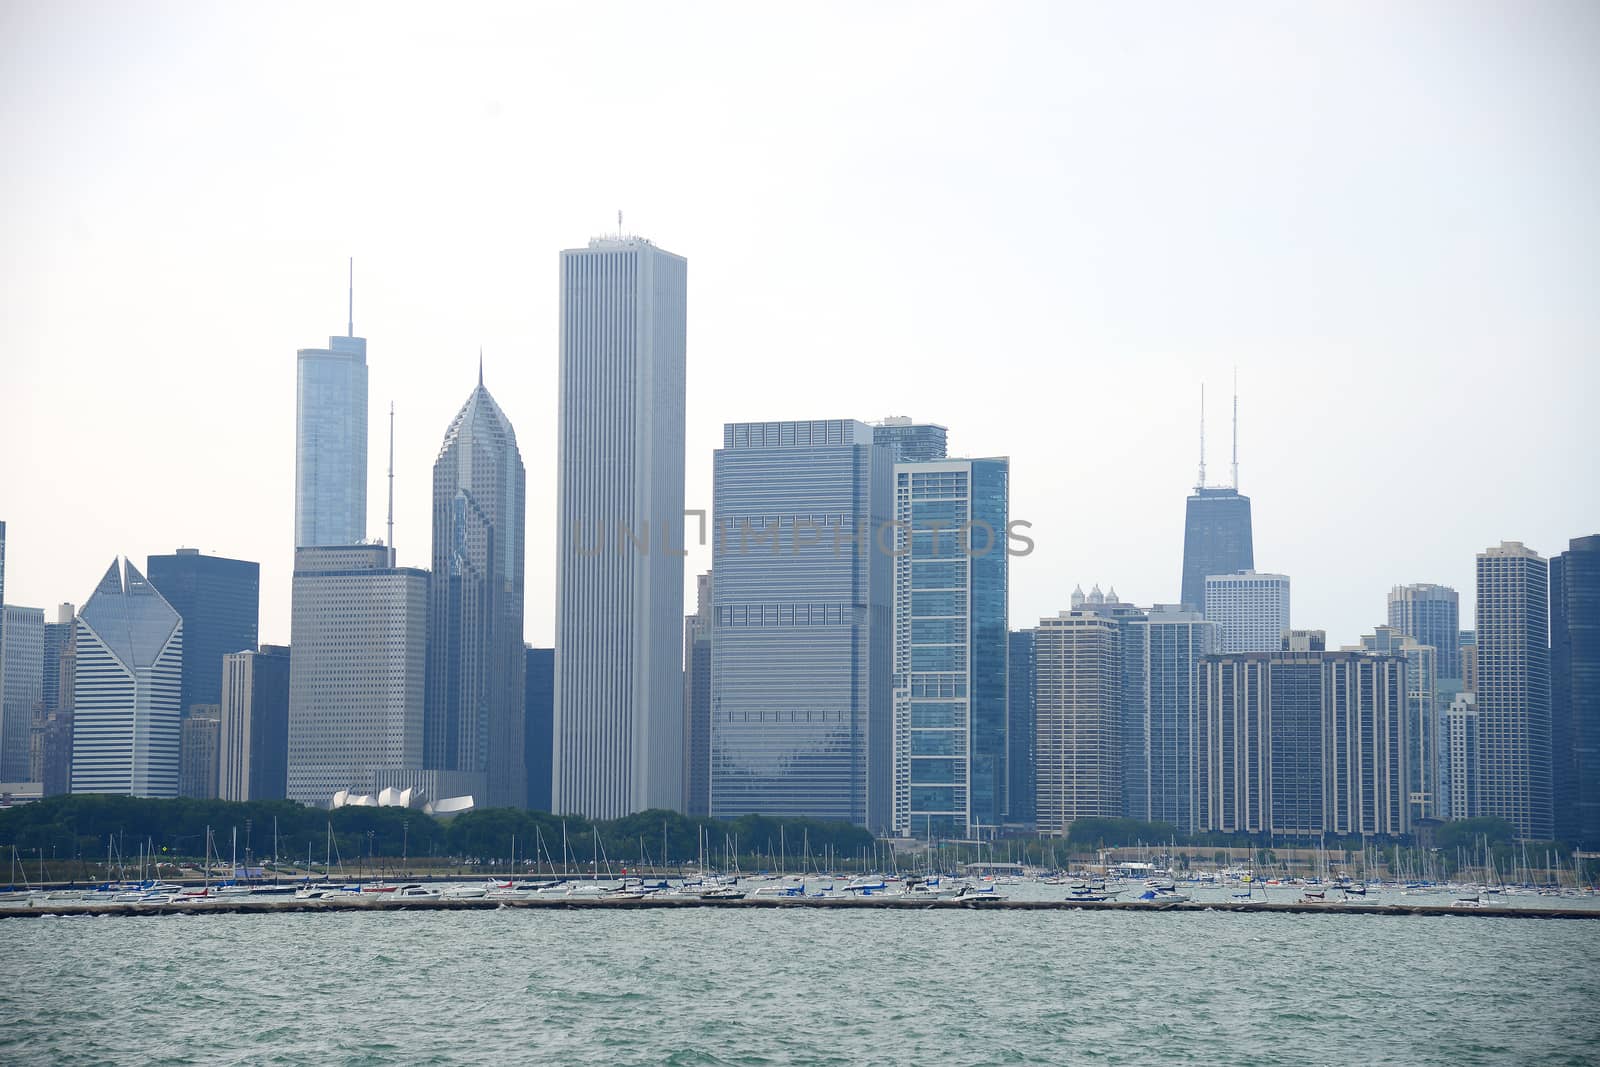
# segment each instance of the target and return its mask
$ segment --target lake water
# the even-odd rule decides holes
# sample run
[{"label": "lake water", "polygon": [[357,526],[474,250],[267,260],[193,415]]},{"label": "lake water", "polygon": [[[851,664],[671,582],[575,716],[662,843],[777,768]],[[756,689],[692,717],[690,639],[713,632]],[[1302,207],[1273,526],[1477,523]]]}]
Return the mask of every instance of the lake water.
[{"label": "lake water", "polygon": [[228,1064],[549,1063],[566,1064],[1294,1064],[1593,1064],[1600,1058],[1600,921],[1271,914],[693,909],[604,913],[504,908],[494,911],[23,919],[0,920],[6,975],[0,994],[0,1063]]}]

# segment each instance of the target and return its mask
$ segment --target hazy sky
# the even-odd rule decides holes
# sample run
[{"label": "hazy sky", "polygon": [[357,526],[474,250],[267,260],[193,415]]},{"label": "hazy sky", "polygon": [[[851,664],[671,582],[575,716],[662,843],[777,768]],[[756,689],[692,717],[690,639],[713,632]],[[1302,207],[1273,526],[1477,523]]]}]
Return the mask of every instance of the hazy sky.
[{"label": "hazy sky", "polygon": [[0,6],[0,518],[9,522],[8,603],[83,602],[111,559],[191,547],[262,562],[262,640],[287,642],[293,517],[295,352],[344,331],[346,256],[356,256],[355,332],[370,339],[370,534],[383,535],[386,408],[398,407],[396,543],[402,563],[428,565],[430,463],[486,352],[486,382],[515,424],[528,473],[528,640],[553,638],[558,250],[624,223],[689,260],[688,506],[709,506],[711,459],[725,421],[908,415],[949,425],[953,453],[1013,457],[1012,515],[1033,522],[1038,551],[1012,566],[1011,625],[1066,607],[1073,585],[1099,583],[1145,605],[1178,597],[1184,497],[1195,480],[1198,384],[1209,382],[1212,481],[1227,479],[1227,379],[1239,367],[1241,488],[1254,498],[1256,566],[1293,576],[1293,621],[1345,644],[1382,621],[1391,584],[1434,580],[1461,588],[1468,623],[1475,551],[1514,538],[1548,555],[1600,527],[1600,5],[1591,3],[1067,4],[561,4],[537,8],[8,2]]}]

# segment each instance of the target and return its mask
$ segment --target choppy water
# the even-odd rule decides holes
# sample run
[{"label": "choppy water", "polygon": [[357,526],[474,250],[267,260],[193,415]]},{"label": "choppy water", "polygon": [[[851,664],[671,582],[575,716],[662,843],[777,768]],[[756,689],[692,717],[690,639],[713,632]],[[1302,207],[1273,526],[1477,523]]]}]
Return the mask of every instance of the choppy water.
[{"label": "choppy water", "polygon": [[1177,914],[686,910],[600,913],[504,909],[474,912],[0,920],[5,979],[0,991],[0,1063],[385,1064],[389,1063],[818,1064],[1339,1064],[1600,1063],[1600,921],[1209,913]]}]

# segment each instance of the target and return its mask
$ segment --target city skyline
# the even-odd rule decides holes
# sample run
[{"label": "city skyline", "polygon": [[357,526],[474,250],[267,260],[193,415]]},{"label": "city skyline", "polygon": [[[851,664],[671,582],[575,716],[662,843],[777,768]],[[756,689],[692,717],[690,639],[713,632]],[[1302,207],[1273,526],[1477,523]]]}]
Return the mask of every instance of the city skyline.
[{"label": "city skyline", "polygon": [[[1150,24],[1128,15],[1035,11],[1033,41],[958,18],[888,58],[849,99],[770,87],[729,103],[712,86],[753,71],[711,21],[678,28],[646,16],[614,46],[642,62],[592,105],[566,110],[544,100],[585,72],[553,47],[546,63],[445,62],[440,86],[406,86],[415,44],[392,27],[360,26],[385,46],[345,65],[355,18],[335,12],[326,33],[251,35],[226,16],[206,27],[114,11],[90,27],[42,12],[19,17],[13,41],[38,120],[7,111],[4,126],[25,161],[7,189],[31,211],[4,217],[5,274],[17,313],[0,327],[8,381],[0,445],[22,456],[69,424],[68,457],[115,442],[123,461],[165,471],[166,495],[132,482],[77,495],[31,464],[7,464],[0,487],[11,543],[7,602],[43,607],[79,597],[113,550],[141,557],[183,545],[262,563],[262,642],[288,640],[294,350],[348,326],[347,256],[356,256],[362,332],[370,337],[368,426],[397,402],[396,532],[402,563],[425,565],[429,460],[455,400],[435,382],[472,371],[479,339],[529,463],[528,641],[553,640],[555,251],[627,214],[628,225],[693,258],[686,504],[709,505],[711,453],[723,422],[831,411],[863,420],[898,414],[953,427],[951,454],[1013,456],[1012,515],[1033,522],[1038,551],[1013,567],[1011,619],[1056,613],[1077,581],[1113,579],[1132,603],[1173,603],[1201,380],[1216,399],[1239,365],[1241,487],[1253,500],[1256,568],[1294,577],[1295,625],[1324,628],[1339,646],[1381,624],[1390,587],[1426,581],[1468,591],[1481,546],[1515,538],[1549,556],[1597,523],[1597,502],[1560,486],[1600,482],[1596,428],[1581,412],[1596,386],[1588,292],[1596,241],[1581,207],[1600,167],[1579,130],[1594,76],[1572,43],[1592,38],[1592,13],[1515,26],[1495,11],[1464,12],[1442,36],[1423,18],[1396,13],[1386,29],[1407,50],[1373,56],[1361,20],[1329,11],[1250,29],[1250,48],[1234,48],[1196,12]],[[1443,467],[1421,484],[1397,476],[1394,427],[1441,437],[1491,420],[1505,432],[1470,465]],[[1076,460],[1054,448],[1061,388],[1075,397],[1074,432],[1118,436],[1118,448]],[[461,169],[409,165],[418,136],[489,162],[463,205]],[[977,41],[1023,48],[1006,70],[978,58],[948,87],[931,74]],[[548,120],[572,165],[550,169],[506,127]],[[721,75],[640,95],[667,56]],[[368,448],[367,515],[382,513],[383,449]],[[113,49],[137,16],[163,26],[145,51]],[[857,64],[891,16],[876,12],[839,58]],[[331,73],[280,98],[282,60]],[[301,160],[326,157],[352,129],[354,148],[310,185]],[[214,128],[211,107],[238,107],[263,134]],[[395,89],[421,116],[399,137],[385,102]],[[82,173],[67,143],[103,142],[103,165]],[[1024,162],[1002,198],[992,164],[1020,149]],[[1475,384],[1514,356],[1526,372],[1490,391]],[[118,78],[112,102],[56,89]],[[1213,123],[1203,150],[1184,129],[1194,107]],[[782,256],[756,256],[747,235],[753,218]],[[681,128],[666,117],[700,108],[727,119]],[[795,46],[834,40],[827,19],[800,31]],[[752,403],[743,368],[781,386]],[[147,116],[156,114],[208,152],[197,157]],[[962,373],[975,351],[1011,374]],[[422,232],[401,234],[392,221],[421,206]],[[467,21],[451,32],[483,44],[490,28]],[[574,14],[551,30],[586,35],[595,28]],[[936,132],[916,116],[943,108],[951,123]],[[142,419],[178,399],[186,419]],[[710,553],[692,545],[686,575],[705,569]],[[1130,41],[1126,56],[1076,42]],[[1271,102],[1245,88],[1264,78],[1278,87]],[[820,312],[773,331],[801,303]],[[1016,117],[996,126],[978,120],[992,108]],[[798,51],[762,61],[790,71]],[[721,174],[706,192],[688,174]],[[111,49],[115,76],[94,66]]]}]

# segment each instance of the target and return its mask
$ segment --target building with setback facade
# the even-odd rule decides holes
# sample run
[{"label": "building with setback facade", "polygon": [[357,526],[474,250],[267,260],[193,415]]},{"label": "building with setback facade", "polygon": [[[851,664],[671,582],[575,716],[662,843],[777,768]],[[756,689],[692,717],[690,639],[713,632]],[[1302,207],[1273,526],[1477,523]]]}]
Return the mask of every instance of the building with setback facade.
[{"label": "building with setback facade", "polygon": [[[353,284],[350,317],[345,337],[331,337],[326,349],[300,349],[297,354],[297,377],[295,497],[295,547],[354,545],[366,537],[368,388],[365,339],[353,335]],[[255,647],[253,643],[226,651]]]},{"label": "building with setback facade", "polygon": [[1005,820],[1007,785],[1007,586],[1008,462],[1006,458],[936,460],[895,464],[894,642],[895,831],[902,836],[975,838],[994,833]]},{"label": "building with setback facade", "polygon": [[232,653],[224,657],[222,698],[219,734],[219,796],[224,800],[245,801],[285,798],[287,789],[289,688],[291,669],[291,649],[287,646],[262,645],[258,650]]},{"label": "building with setback facade", "polygon": [[910,417],[889,417],[872,426],[874,442],[889,449],[895,462],[919,463],[945,459],[947,455],[947,428],[941,425],[914,422]]},{"label": "building with setback facade", "polygon": [[72,793],[107,793],[148,797],[178,796],[183,628],[181,617],[130,561],[114,561],[76,619],[71,784]]},{"label": "building with setback facade", "polygon": [[430,768],[477,776],[481,783],[471,790],[480,806],[515,807],[526,803],[523,610],[525,539],[525,471],[511,423],[483,385],[481,367],[478,384],[448,427],[433,472],[432,571],[430,591],[424,764]]},{"label": "building with setback facade", "polygon": [[390,566],[391,550],[378,544],[297,549],[293,576],[287,772],[287,799],[321,806],[329,804],[335,792],[346,789],[359,794],[376,793],[380,771],[413,774],[422,770],[429,575],[426,570]]},{"label": "building with setback facade", "polygon": [[651,808],[675,809],[683,803],[683,693],[680,638],[683,612],[686,261],[642,239],[617,235],[561,252],[556,648],[553,791],[556,810],[609,819]]},{"label": "building with setback facade", "polygon": [[1284,633],[1290,628],[1290,578],[1280,574],[1257,574],[1251,570],[1236,573],[1207,576],[1204,581],[1206,591],[1204,617],[1217,624],[1218,651],[1224,653],[1279,650]]},{"label": "building with setback facade", "polygon": [[[710,806],[712,817],[731,818],[746,814],[843,820],[885,831],[892,821],[892,726],[893,468],[888,448],[874,444],[872,427],[850,419],[725,425],[723,447],[714,453],[713,619]],[[952,678],[947,696],[957,698]]]},{"label": "building with setback facade", "polygon": [[221,699],[224,655],[257,647],[259,610],[259,563],[205,555],[194,549],[181,548],[172,554],[148,556],[146,577],[183,618],[185,643],[181,703],[185,713],[195,704],[216,705]]},{"label": "building with setback facade", "polygon": [[1477,651],[1475,704],[1479,725],[1480,815],[1503,818],[1512,823],[1520,837],[1547,840],[1553,833],[1551,798],[1551,732],[1548,562],[1521,542],[1504,542],[1477,555],[1476,647]]},{"label": "building with setback facade", "polygon": [[1568,550],[1550,560],[1551,639],[1554,825],[1557,837],[1587,850],[1600,850],[1600,534],[1571,539]]}]

